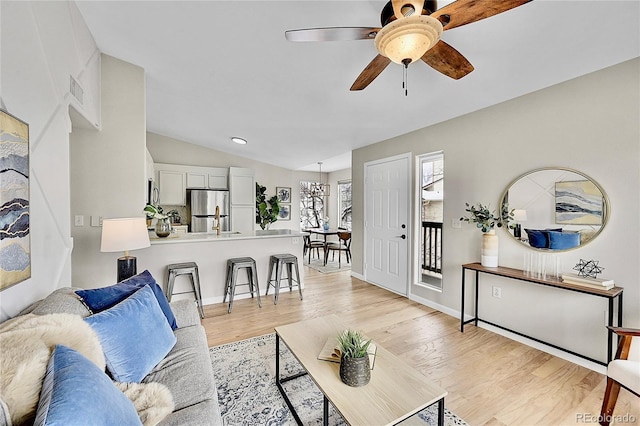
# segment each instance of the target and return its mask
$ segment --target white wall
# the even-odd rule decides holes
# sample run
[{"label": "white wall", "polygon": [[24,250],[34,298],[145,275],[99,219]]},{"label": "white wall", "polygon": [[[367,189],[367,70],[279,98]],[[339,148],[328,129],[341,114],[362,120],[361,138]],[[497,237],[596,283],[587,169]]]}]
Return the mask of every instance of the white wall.
[{"label": "white wall", "polygon": [[101,228],[90,226],[91,216],[107,218],[126,217],[142,217],[146,199],[146,106],[144,69],[106,55],[102,55],[101,77],[102,81],[102,127],[100,131],[82,127],[75,118],[70,139],[71,199],[71,217],[82,216],[84,220],[84,227],[72,226],[71,233],[74,239],[74,248],[72,258],[72,282],[75,287],[92,288],[114,284],[117,280],[117,260],[123,253],[100,253]]},{"label": "white wall", "polygon": [[[27,306],[56,288],[71,285],[71,254],[73,243],[70,233],[69,146],[69,133],[71,129],[69,114],[70,103],[92,125],[100,126],[99,96],[100,56],[94,41],[74,3],[64,2],[11,2],[1,1],[0,5],[1,33],[1,54],[0,91],[3,106],[11,113],[29,124],[30,140],[30,225],[32,278],[0,292],[0,321],[14,315]],[[84,89],[83,103],[74,100],[69,92],[70,76],[74,77]]]},{"label": "white wall", "polygon": [[[412,286],[412,294],[456,311],[460,309],[461,264],[479,261],[480,232],[468,225],[458,229],[451,228],[452,220],[464,215],[464,202],[497,205],[501,193],[512,180],[524,172],[541,167],[564,166],[579,170],[595,179],[607,191],[611,204],[611,219],[601,235],[583,248],[561,254],[562,270],[569,271],[581,258],[599,260],[607,275],[624,288],[624,326],[640,326],[640,225],[638,219],[640,204],[640,79],[640,58],[630,61],[421,130],[354,151],[352,165],[354,199],[353,228],[363,230],[363,201],[362,194],[365,162],[407,152],[415,155],[443,150],[445,160],[445,183],[443,249],[443,293]],[[481,315],[487,319],[600,359],[605,358],[606,346],[604,321],[605,299],[482,276],[480,293]],[[503,233],[500,239],[500,265],[522,269],[524,248]],[[352,244],[354,273],[363,274],[362,233],[355,232]],[[502,287],[502,299],[490,298],[491,283]]]}]

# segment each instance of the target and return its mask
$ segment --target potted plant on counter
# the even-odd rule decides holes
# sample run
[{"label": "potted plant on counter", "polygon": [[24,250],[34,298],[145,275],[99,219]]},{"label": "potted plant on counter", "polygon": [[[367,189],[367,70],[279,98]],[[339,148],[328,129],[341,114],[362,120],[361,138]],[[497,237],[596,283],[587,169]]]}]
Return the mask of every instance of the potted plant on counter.
[{"label": "potted plant on counter", "polygon": [[262,230],[269,228],[270,224],[277,221],[280,210],[280,204],[277,195],[275,195],[268,199],[266,195],[266,187],[256,183],[256,221],[260,226]]},{"label": "potted plant on counter", "polygon": [[341,354],[340,367],[340,378],[347,385],[355,387],[366,385],[370,380],[370,363],[368,350],[372,340],[367,340],[361,332],[348,329],[337,336],[338,348]]},{"label": "potted plant on counter", "polygon": [[147,220],[147,225],[150,226],[152,219],[156,219],[155,232],[157,236],[162,238],[167,237],[170,235],[172,229],[170,224],[169,217],[163,213],[162,207],[158,205],[147,204],[143,210],[145,213]]}]

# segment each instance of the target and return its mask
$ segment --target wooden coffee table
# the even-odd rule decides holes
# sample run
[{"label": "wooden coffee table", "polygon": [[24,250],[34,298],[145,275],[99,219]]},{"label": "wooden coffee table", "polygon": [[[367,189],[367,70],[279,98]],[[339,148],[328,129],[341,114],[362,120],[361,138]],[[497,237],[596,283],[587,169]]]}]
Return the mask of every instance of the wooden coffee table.
[{"label": "wooden coffee table", "polygon": [[[339,363],[318,360],[318,355],[329,337],[333,337],[347,328],[337,316],[333,315],[276,327],[276,384],[298,424],[303,424],[281,384],[308,374],[324,395],[323,408],[324,425],[328,425],[328,403],[331,403],[349,425],[390,425],[399,423],[434,403],[438,403],[439,426],[444,424],[444,400],[447,392],[431,382],[422,374],[376,343],[377,350],[374,368],[371,373],[371,380],[367,385],[360,387],[351,387],[343,383],[339,376]],[[280,379],[280,343],[281,339],[305,370],[305,372]]]}]

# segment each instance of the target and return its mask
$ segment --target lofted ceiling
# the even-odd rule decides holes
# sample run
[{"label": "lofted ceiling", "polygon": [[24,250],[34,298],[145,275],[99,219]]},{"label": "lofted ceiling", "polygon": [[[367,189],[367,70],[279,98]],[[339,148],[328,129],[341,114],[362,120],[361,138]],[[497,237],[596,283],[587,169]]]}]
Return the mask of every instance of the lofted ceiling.
[{"label": "lofted ceiling", "polygon": [[[472,73],[457,82],[441,74],[419,61],[408,67],[408,97],[402,90],[402,67],[393,63],[362,92],[350,92],[350,85],[377,53],[372,40],[306,43],[286,42],[284,32],[290,29],[336,26],[380,26],[380,13],[386,1],[93,1],[76,2],[101,52],[146,69],[147,131],[294,170],[317,170],[317,161],[323,161],[323,172],[351,167],[349,151],[441,122],[640,56],[640,1],[535,0],[511,11],[443,33],[442,39],[462,53],[476,68]],[[231,143],[230,136],[241,136],[249,141],[244,147]],[[451,1],[439,1],[439,8]]]}]

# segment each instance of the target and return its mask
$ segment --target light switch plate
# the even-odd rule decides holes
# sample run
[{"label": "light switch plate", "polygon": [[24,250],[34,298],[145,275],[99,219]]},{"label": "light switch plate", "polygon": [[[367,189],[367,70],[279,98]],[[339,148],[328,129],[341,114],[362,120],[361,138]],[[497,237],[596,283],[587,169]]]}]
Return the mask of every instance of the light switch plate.
[{"label": "light switch plate", "polygon": [[457,219],[452,219],[452,228],[461,229],[461,221]]},{"label": "light switch plate", "polygon": [[84,226],[84,216],[80,215],[76,215],[75,218],[75,226],[80,227]]}]

